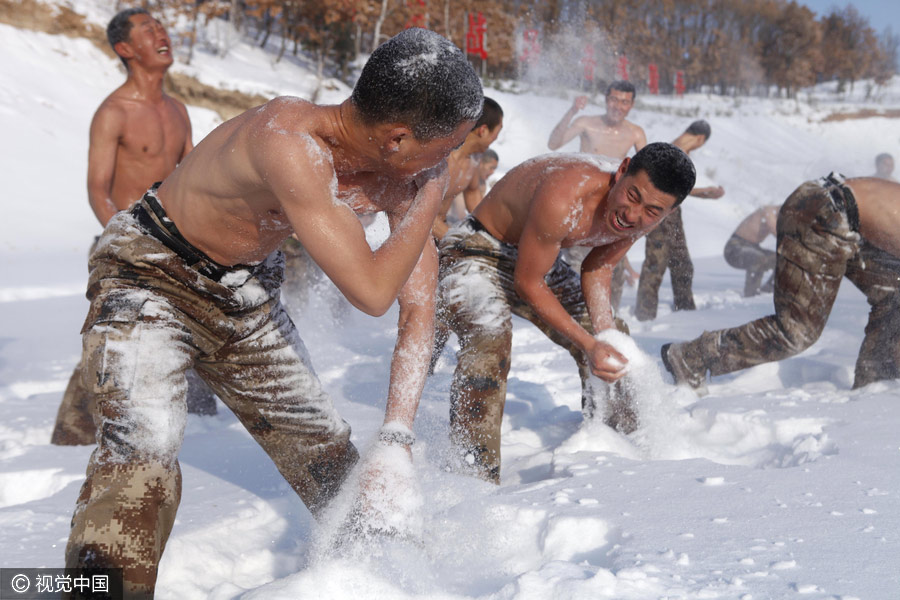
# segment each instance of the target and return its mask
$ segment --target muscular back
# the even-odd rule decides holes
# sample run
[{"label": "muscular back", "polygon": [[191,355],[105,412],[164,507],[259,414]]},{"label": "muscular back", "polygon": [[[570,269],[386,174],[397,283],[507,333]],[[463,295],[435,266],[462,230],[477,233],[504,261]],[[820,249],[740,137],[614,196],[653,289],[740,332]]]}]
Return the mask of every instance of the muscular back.
[{"label": "muscular back", "polygon": [[735,235],[754,244],[760,244],[767,236],[776,234],[777,218],[779,207],[774,205],[770,205],[759,208],[744,219],[739,225],[735,231]]},{"label": "muscular back", "polygon": [[860,232],[862,236],[879,248],[895,256],[900,257],[900,183],[870,177],[849,179],[846,183],[851,189],[856,199],[860,220]]}]

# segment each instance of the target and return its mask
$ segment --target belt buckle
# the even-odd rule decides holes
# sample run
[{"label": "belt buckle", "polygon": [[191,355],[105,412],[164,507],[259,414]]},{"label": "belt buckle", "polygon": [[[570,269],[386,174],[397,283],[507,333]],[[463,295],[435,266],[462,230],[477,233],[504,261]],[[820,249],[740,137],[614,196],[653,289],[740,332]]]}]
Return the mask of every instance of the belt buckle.
[{"label": "belt buckle", "polygon": [[189,266],[193,269],[205,277],[218,283],[224,275],[224,271],[210,264],[204,260],[200,260]]}]

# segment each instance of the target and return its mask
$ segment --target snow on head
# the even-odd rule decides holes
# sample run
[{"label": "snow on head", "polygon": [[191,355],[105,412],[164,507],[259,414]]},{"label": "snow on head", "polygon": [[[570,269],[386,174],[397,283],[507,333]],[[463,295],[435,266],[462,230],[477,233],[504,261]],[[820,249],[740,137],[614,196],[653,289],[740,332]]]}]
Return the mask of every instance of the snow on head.
[{"label": "snow on head", "polygon": [[365,65],[351,96],[352,102],[366,123],[400,122],[408,125],[418,139],[427,140],[451,135],[462,122],[477,120],[481,114],[483,103],[483,93],[480,80],[460,50],[445,38],[431,31],[418,28],[410,28],[398,34],[377,48]]},{"label": "snow on head", "polygon": [[438,50],[429,52],[424,52],[414,56],[397,61],[397,67],[409,76],[413,77],[420,76],[436,66],[438,62],[439,56]]}]

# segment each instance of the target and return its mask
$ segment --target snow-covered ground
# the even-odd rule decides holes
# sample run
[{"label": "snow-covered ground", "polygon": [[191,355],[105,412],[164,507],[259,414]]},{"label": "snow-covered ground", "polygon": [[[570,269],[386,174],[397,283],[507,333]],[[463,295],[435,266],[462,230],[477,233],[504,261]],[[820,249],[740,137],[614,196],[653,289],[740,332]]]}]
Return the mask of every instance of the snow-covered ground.
[{"label": "snow-covered ground", "polygon": [[[643,380],[642,427],[629,437],[581,420],[578,377],[571,358],[526,321],[515,321],[513,360],[503,428],[503,482],[500,488],[447,472],[447,411],[454,356],[449,348],[427,386],[416,425],[415,468],[422,495],[423,544],[380,540],[343,559],[322,554],[314,544],[319,528],[265,455],[222,404],[218,417],[189,417],[181,456],[184,484],[181,508],[162,562],[158,598],[399,598],[458,599],[833,598],[875,600],[900,598],[900,382],[879,383],[851,392],[853,367],[869,309],[862,294],[845,282],[825,331],[818,343],[795,358],[714,379],[705,399],[663,383],[658,372],[658,348],[667,341],[693,338],[703,330],[738,324],[771,312],[771,296],[742,299],[743,274],[728,267],[720,254],[740,218],[762,204],[779,203],[801,182],[836,169],[848,175],[871,174],[876,153],[890,152],[900,159],[900,121],[880,118],[823,123],[824,104],[691,95],[684,98],[643,98],[631,116],[653,140],[671,140],[695,118],[708,118],[714,131],[708,145],[694,154],[701,184],[722,184],[727,195],[719,201],[691,199],[683,207],[689,246],[695,261],[696,313],[671,313],[669,282],[664,285],[659,319],[645,324],[631,319],[635,289],[626,289],[623,306],[637,344],[651,359]],[[115,63],[87,42],[0,27],[4,58],[0,63],[0,160],[6,192],[0,236],[0,406],[0,567],[61,566],[71,513],[91,448],[52,447],[47,442],[62,392],[79,354],[79,328],[85,313],[86,250],[99,229],[86,203],[85,182],[88,124],[97,105],[124,77]],[[318,298],[293,313],[321,378],[365,455],[382,417],[397,312],[376,320],[351,311],[332,323],[332,292],[325,283]],[[233,40],[225,60],[201,53],[189,70],[211,83],[224,82],[249,92],[312,94],[316,79],[290,60],[274,65],[271,56]],[[487,90],[506,110],[505,128],[497,142],[501,172],[545,150],[548,133],[570,104],[570,99]],[[196,143],[219,121],[209,110],[190,108]],[[79,0],[100,24],[110,16],[101,3]],[[334,85],[320,100],[339,102],[349,90]],[[636,267],[644,256],[640,242],[629,255]],[[882,97],[900,98],[897,79]]]}]

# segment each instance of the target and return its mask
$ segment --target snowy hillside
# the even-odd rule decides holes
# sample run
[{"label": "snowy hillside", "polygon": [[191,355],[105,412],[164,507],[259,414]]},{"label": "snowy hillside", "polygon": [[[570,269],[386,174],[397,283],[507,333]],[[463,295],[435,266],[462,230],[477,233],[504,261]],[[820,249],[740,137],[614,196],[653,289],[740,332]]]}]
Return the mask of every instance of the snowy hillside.
[{"label": "snowy hillside", "polygon": [[[517,319],[503,431],[503,483],[499,488],[446,472],[448,399],[454,359],[449,347],[427,386],[416,424],[415,467],[423,499],[424,544],[377,540],[344,558],[322,553],[314,543],[323,534],[267,457],[222,404],[218,417],[189,417],[181,458],[184,481],[182,505],[159,572],[158,598],[482,599],[819,598],[900,599],[900,382],[879,383],[851,392],[853,367],[869,309],[864,297],[845,281],[826,330],[817,344],[795,358],[714,379],[703,400],[663,382],[657,368],[659,348],[664,342],[694,338],[704,330],[738,324],[772,312],[771,296],[742,299],[743,273],[726,266],[721,250],[741,218],[760,205],[781,202],[802,181],[837,169],[849,176],[872,174],[874,155],[888,151],[900,160],[900,119],[875,118],[824,122],[832,104],[691,95],[681,98],[642,98],[629,118],[644,127],[650,140],[670,141],[695,118],[707,118],[714,129],[708,145],[693,154],[701,185],[723,185],[727,194],[719,201],[689,199],[683,217],[695,266],[696,313],[671,313],[671,287],[663,285],[659,319],[645,324],[632,319],[635,291],[627,287],[622,306],[638,347],[650,357],[641,404],[641,428],[629,438],[581,419],[578,375],[570,357],[530,324]],[[85,188],[88,125],[97,105],[124,77],[116,63],[87,42],[0,26],[4,58],[0,63],[0,154],[6,198],[0,228],[0,448],[0,561],[3,567],[61,567],[71,514],[91,448],[54,447],[47,443],[63,389],[80,353],[79,329],[85,313],[86,251],[99,228],[88,206]],[[291,311],[320,376],[364,455],[382,419],[397,311],[377,320],[348,309],[333,310],[334,290],[324,281],[317,299]],[[234,40],[225,60],[201,53],[187,71],[213,86],[223,83],[249,93],[311,95],[318,82],[307,70]],[[550,131],[571,103],[570,96],[487,91],[505,109],[505,127],[496,143],[501,172],[544,151]],[[219,122],[217,114],[190,107],[195,144]],[[100,24],[110,18],[106,3],[83,0],[72,4]],[[335,83],[320,96],[321,102],[339,102],[350,90]],[[879,98],[886,106],[900,98],[898,78]],[[629,254],[636,267],[644,257],[641,242]]]}]

